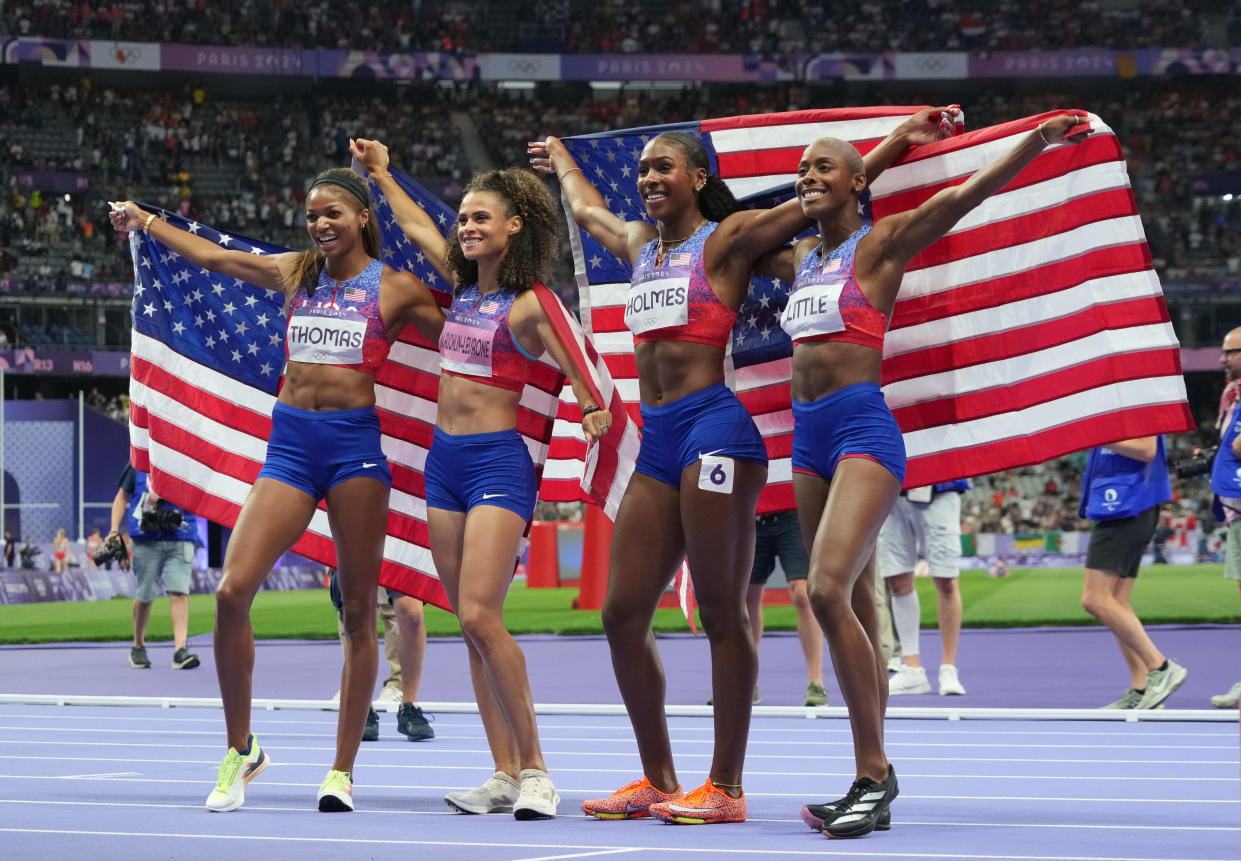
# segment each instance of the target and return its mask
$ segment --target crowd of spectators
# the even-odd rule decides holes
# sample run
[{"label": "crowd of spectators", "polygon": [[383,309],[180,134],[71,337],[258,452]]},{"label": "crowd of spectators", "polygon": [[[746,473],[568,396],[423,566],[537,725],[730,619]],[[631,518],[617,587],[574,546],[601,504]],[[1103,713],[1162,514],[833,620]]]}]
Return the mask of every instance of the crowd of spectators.
[{"label": "crowd of spectators", "polygon": [[810,0],[612,0],[439,0],[363,3],[322,0],[241,0],[224,4],[205,0],[122,0],[90,4],[66,0],[29,0],[0,4],[0,30],[13,35],[381,51],[546,51],[562,53],[715,52],[758,54],[819,53],[828,45],[832,52],[1033,50],[1098,47],[1125,50],[1149,47],[1228,46],[1241,43],[1241,12],[1236,5],[1196,0],[928,0],[840,0],[831,4]]},{"label": "crowd of spectators", "polygon": [[[373,136],[391,144],[393,161],[410,174],[458,185],[470,170],[446,104],[436,99],[436,90],[410,89],[410,97],[296,95],[261,101],[215,101],[199,86],[172,93],[97,87],[87,77],[76,83],[0,88],[0,204],[0,274],[46,282],[128,280],[130,271],[126,249],[107,224],[107,201],[132,198],[155,203],[198,220],[291,248],[306,245],[299,209],[305,181],[324,167],[349,164],[348,139],[354,136]],[[89,189],[80,195],[55,195],[21,186],[18,178],[27,171],[70,172],[88,177]]]}]

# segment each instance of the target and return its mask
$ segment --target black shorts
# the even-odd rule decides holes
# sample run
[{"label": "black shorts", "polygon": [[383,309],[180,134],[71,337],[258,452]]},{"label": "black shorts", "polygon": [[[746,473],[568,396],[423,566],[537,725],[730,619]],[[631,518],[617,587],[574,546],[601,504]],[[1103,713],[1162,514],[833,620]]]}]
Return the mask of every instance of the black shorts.
[{"label": "black shorts", "polygon": [[1092,531],[1086,557],[1086,568],[1108,572],[1123,578],[1136,578],[1143,553],[1153,537],[1158,523],[1159,509],[1158,504],[1135,516],[1096,522]]},{"label": "black shorts", "polygon": [[750,585],[764,585],[774,570],[775,560],[779,558],[787,580],[807,579],[809,562],[796,511],[788,511],[758,517],[756,525],[755,552]]}]

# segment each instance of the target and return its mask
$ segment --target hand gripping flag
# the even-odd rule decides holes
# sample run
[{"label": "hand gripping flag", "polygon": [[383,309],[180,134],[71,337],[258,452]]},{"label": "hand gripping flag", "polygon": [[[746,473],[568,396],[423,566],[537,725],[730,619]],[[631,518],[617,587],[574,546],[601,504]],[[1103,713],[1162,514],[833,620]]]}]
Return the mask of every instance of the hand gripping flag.
[{"label": "hand gripping flag", "polygon": [[[1091,114],[1092,134],[1082,146],[1051,146],[1006,187],[910,263],[885,342],[884,393],[905,435],[909,461],[907,488],[1012,468],[1128,437],[1192,429],[1176,342],[1133,199],[1120,148],[1111,130]],[[566,145],[618,217],[648,219],[635,187],[637,161],[644,143],[664,130],[697,133],[711,155],[714,168],[739,198],[764,207],[788,198],[801,151],[820,136],[842,137],[866,153],[918,108],[894,107],[791,112],[632,129],[564,139]],[[771,468],[758,513],[791,509],[791,344],[778,325],[789,287],[776,280],[755,278],[739,313],[728,353],[729,382],[755,418],[767,444]],[[914,208],[941,187],[961,182],[1010,148],[1049,114],[957,136],[910,151],[873,184],[870,207],[876,218]],[[637,403],[633,342],[622,321],[630,269],[580,229],[572,234],[583,318],[628,400]]]},{"label": "hand gripping flag", "polygon": [[[231,527],[264,460],[272,410],[284,361],[284,297],[194,266],[149,236],[133,233],[130,240],[135,269],[133,372],[131,383],[131,455],[135,466],[149,472],[166,498],[214,521]],[[376,397],[384,446],[394,477],[381,583],[446,608],[447,602],[430,556],[422,470],[433,433],[438,382],[438,352],[407,325],[376,378]],[[554,427],[579,420],[559,398],[564,376],[545,356],[523,392],[518,423],[540,472],[544,471]],[[623,419],[613,423],[588,484],[591,493],[605,503],[618,476],[628,477],[637,447],[637,430]],[[615,401],[615,389],[599,361],[590,361],[590,344],[554,294],[539,286],[538,297],[604,404]],[[392,267],[412,271],[448,302],[447,287],[420,252],[399,232],[385,201],[377,198],[376,211],[384,230],[384,260]],[[286,249],[225,234],[174,214],[147,207],[171,225],[231,248],[258,254],[280,253]],[[330,566],[337,562],[322,504],[294,551]],[[452,224],[452,212],[404,177],[398,177],[443,226]],[[554,489],[563,496],[572,464],[556,464],[562,475]]]}]

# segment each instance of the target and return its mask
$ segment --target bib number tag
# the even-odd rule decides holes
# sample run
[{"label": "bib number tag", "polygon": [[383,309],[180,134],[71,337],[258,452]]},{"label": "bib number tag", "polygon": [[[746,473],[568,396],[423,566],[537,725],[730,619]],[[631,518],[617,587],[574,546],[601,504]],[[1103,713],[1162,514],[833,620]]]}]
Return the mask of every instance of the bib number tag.
[{"label": "bib number tag", "polygon": [[805,284],[790,296],[781,317],[781,326],[791,338],[827,334],[843,331],[845,327],[839,308],[839,301],[844,285],[843,276]]},{"label": "bib number tag", "polygon": [[932,492],[933,488],[930,486],[925,486],[908,489],[906,492],[906,497],[910,502],[921,503],[929,503],[932,499]]},{"label": "bib number tag", "polygon": [[290,361],[318,364],[349,365],[360,364],[363,360],[363,348],[368,322],[362,314],[350,309],[303,307],[294,312],[287,330],[286,342]]},{"label": "bib number tag", "polygon": [[706,491],[724,494],[732,494],[735,470],[735,462],[733,458],[713,455],[706,455],[701,458],[700,473],[698,483],[698,488]]},{"label": "bib number tag", "polygon": [[625,324],[635,335],[652,331],[685,325],[688,320],[688,304],[689,278],[687,273],[684,277],[661,277],[633,284],[626,303]]},{"label": "bib number tag", "polygon": [[492,349],[498,326],[497,321],[467,317],[451,314],[445,322],[438,344],[441,356],[440,365],[441,369],[470,376],[491,378],[492,374]]}]

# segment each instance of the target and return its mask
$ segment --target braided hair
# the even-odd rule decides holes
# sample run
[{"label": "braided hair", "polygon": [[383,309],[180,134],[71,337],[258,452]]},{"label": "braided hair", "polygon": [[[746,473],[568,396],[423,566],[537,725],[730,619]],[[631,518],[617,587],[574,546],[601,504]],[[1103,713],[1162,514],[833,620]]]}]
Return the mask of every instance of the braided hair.
[{"label": "braided hair", "polygon": [[[511,236],[499,268],[498,279],[501,287],[524,292],[542,278],[557,249],[557,235],[560,222],[557,204],[544,184],[532,172],[522,169],[510,168],[490,171],[474,177],[465,187],[463,196],[472,192],[490,192],[499,196],[506,204],[508,218],[516,215],[522,218],[522,228]],[[456,292],[478,281],[478,264],[464,256],[456,231],[452,231],[448,240],[447,262],[454,276]]]},{"label": "braided hair", "polygon": [[711,164],[709,155],[704,145],[698,137],[686,132],[673,131],[659,134],[654,140],[664,140],[677,146],[683,152],[688,169],[701,168],[708,172],[703,186],[697,193],[698,207],[703,216],[712,221],[719,222],[740,208],[739,204],[725,182],[718,175],[710,173]]}]

